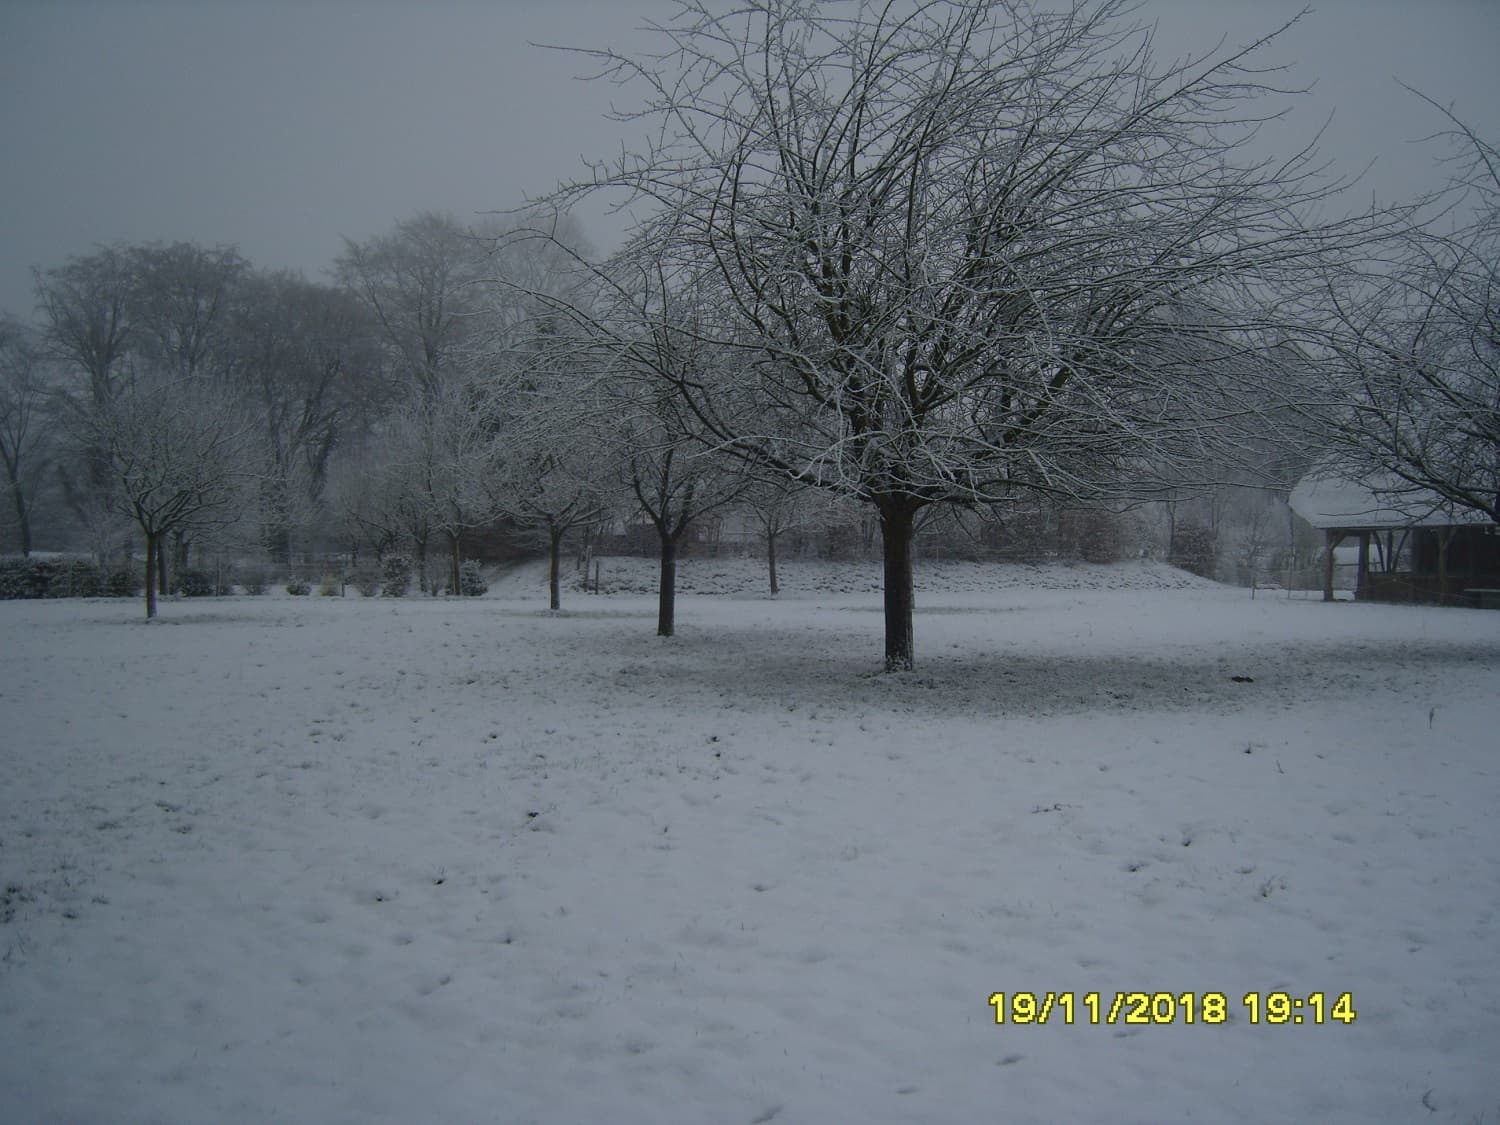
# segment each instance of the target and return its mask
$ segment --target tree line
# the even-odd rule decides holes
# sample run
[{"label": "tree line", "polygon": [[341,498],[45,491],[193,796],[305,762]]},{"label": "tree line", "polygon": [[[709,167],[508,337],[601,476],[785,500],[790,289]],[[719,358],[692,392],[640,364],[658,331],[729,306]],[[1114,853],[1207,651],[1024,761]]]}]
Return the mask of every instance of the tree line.
[{"label": "tree line", "polygon": [[[1174,508],[1225,486],[1285,488],[1311,468],[1418,489],[1500,519],[1500,399],[1495,274],[1500,165],[1492,145],[1445,110],[1438,145],[1452,174],[1444,189],[1397,206],[1355,208],[1313,150],[1266,154],[1257,134],[1296,99],[1277,87],[1273,55],[1296,21],[1249,45],[1162,60],[1122,0],[1087,0],[1053,12],[1009,0],[902,0],[845,11],[782,0],[753,0],[730,11],[692,0],[658,30],[662,49],[638,56],[587,50],[600,72],[640,96],[627,121],[647,138],[501,224],[476,228],[422,214],[339,256],[332,286],[253,269],[231,249],[187,246],[108,247],[37,274],[38,324],[5,323],[3,450],[21,539],[45,463],[53,465],[69,509],[103,551],[126,516],[153,566],[215,528],[250,520],[268,557],[285,561],[299,527],[335,521],[372,550],[412,549],[423,571],[441,553],[454,589],[465,536],[501,517],[542,530],[556,562],[565,536],[612,513],[632,513],[654,529],[663,566],[658,631],[671,634],[675,554],[693,523],[732,504],[756,513],[771,546],[795,507],[818,493],[864,506],[878,526],[885,569],[886,668],[913,666],[912,548],[923,520],[944,512],[1014,523],[1046,503],[1099,513],[1153,502]],[[580,200],[602,194],[636,217],[619,249],[596,255],[567,217]]]}]

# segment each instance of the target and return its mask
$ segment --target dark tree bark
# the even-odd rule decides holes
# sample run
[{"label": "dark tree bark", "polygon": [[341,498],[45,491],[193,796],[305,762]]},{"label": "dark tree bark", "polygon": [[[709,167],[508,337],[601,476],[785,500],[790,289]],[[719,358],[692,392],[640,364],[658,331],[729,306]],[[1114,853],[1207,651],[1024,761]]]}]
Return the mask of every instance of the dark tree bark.
[{"label": "dark tree bark", "polygon": [[885,661],[886,671],[910,671],[914,664],[914,603],[912,553],[916,513],[921,505],[907,497],[882,497],[877,501],[883,538]]},{"label": "dark tree bark", "polygon": [[554,522],[549,522],[549,610],[560,611],[560,560],[561,546],[566,528]]},{"label": "dark tree bark", "polygon": [[146,533],[145,579],[146,615],[149,621],[157,615],[157,604],[156,574],[161,547],[159,534]]},{"label": "dark tree bark", "polygon": [[32,543],[30,521],[30,514],[23,487],[19,479],[12,473],[10,482],[13,504],[17,520],[20,550],[23,557],[29,557]]},{"label": "dark tree bark", "polygon": [[658,622],[657,635],[664,637],[673,637],[675,626],[675,584],[677,561],[678,535],[668,534],[659,523],[660,565]]},{"label": "dark tree bark", "polygon": [[777,532],[767,529],[767,555],[769,578],[769,587],[771,595],[775,596],[779,594],[779,588],[777,574]]}]

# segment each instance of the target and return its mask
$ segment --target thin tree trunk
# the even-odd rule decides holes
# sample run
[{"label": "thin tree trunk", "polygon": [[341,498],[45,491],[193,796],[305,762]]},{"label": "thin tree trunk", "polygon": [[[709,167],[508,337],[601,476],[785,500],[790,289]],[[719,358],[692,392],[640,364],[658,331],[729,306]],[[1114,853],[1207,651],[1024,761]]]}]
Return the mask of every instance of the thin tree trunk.
[{"label": "thin tree trunk", "polygon": [[165,596],[169,593],[165,535],[158,535],[156,539],[155,553],[158,588],[159,595]]},{"label": "thin tree trunk", "polygon": [[675,619],[675,584],[677,560],[677,537],[659,533],[660,552],[659,606],[658,619],[658,636],[669,637],[674,635]]},{"label": "thin tree trunk", "polygon": [[779,589],[777,573],[777,554],[776,547],[778,535],[775,531],[767,530],[767,553],[770,595],[775,596],[779,595]]},{"label": "thin tree trunk", "polygon": [[553,611],[560,611],[560,553],[563,536],[562,528],[554,524],[549,527],[549,608]]},{"label": "thin tree trunk", "polygon": [[12,495],[19,533],[21,553],[23,557],[29,557],[32,544],[29,513],[23,489],[18,479],[12,478],[11,485]]},{"label": "thin tree trunk", "polygon": [[157,605],[156,574],[160,549],[157,536],[147,533],[146,538],[145,581],[146,615],[149,621],[157,615]]},{"label": "thin tree trunk", "polygon": [[914,602],[912,560],[915,518],[918,506],[908,499],[899,497],[879,502],[879,507],[883,544],[885,648],[885,671],[910,671],[914,666],[914,637],[913,620]]},{"label": "thin tree trunk", "polygon": [[450,544],[450,592],[456,596],[462,594],[461,583],[461,540],[459,532],[449,532]]}]

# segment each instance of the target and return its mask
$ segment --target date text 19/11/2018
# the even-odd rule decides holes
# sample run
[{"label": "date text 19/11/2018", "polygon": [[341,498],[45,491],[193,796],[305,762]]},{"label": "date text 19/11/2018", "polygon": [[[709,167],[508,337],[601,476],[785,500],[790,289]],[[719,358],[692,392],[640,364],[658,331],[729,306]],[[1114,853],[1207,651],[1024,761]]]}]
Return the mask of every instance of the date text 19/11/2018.
[{"label": "date text 19/11/2018", "polygon": [[1318,991],[1302,995],[1278,991],[1245,993],[1236,1004],[1220,991],[1080,993],[1068,992],[994,992],[989,998],[996,1024],[1026,1026],[1047,1024],[1166,1025],[1175,1023],[1217,1025],[1239,1021],[1238,1007],[1249,1024],[1291,1025],[1336,1023],[1351,1024],[1358,1018],[1350,991],[1332,995]]}]

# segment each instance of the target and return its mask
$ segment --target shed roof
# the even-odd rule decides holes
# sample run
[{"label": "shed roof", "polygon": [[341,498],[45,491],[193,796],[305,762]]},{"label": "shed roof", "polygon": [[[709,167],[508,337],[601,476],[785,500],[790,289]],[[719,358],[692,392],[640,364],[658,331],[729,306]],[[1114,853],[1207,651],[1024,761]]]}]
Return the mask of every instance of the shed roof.
[{"label": "shed roof", "polygon": [[1456,506],[1430,490],[1416,487],[1390,474],[1382,474],[1354,480],[1326,470],[1314,470],[1297,483],[1290,495],[1289,502],[1294,511],[1316,529],[1376,529],[1490,524],[1488,517],[1472,509]]}]

